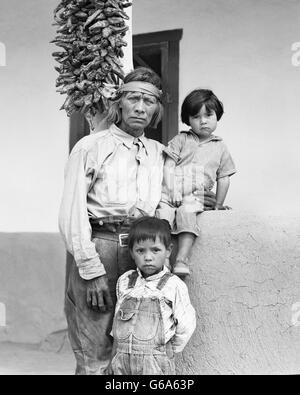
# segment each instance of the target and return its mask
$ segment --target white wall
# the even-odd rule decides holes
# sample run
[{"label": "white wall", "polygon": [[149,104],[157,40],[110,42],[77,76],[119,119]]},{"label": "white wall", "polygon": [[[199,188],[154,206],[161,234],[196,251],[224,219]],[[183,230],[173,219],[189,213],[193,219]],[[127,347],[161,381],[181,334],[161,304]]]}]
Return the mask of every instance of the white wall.
[{"label": "white wall", "polygon": [[64,98],[55,92],[55,84],[56,74],[51,54],[56,49],[48,42],[54,37],[53,10],[58,3],[57,0],[0,0],[0,41],[6,45],[6,67],[0,67],[0,131],[1,135],[0,156],[0,177],[1,181],[0,212],[0,231],[57,231],[57,215],[63,180],[63,171],[68,151],[68,120],[64,112],[59,110]]},{"label": "white wall", "polygon": [[[198,86],[211,87],[223,101],[226,113],[218,128],[218,133],[223,136],[233,154],[239,173],[234,176],[227,202],[237,209],[282,213],[299,209],[300,186],[299,182],[300,158],[298,154],[299,138],[297,117],[300,98],[300,67],[293,67],[291,63],[291,44],[300,40],[300,16],[299,1],[257,0],[200,0],[135,0],[133,10],[133,34],[183,28],[183,38],[181,42],[180,77],[180,103],[190,90]],[[0,41],[6,45],[6,67],[0,66],[0,131],[1,135],[0,156],[0,177],[2,184],[0,199],[0,231],[57,231],[57,215],[63,184],[63,171],[68,151],[68,120],[64,112],[58,111],[64,99],[55,90],[56,72],[51,54],[56,48],[48,42],[54,37],[53,12],[59,0],[0,0]]]},{"label": "white wall", "polygon": [[300,2],[296,0],[197,0],[139,0],[134,2],[133,15],[133,34],[183,28],[183,36],[180,47],[180,105],[188,92],[197,87],[210,87],[224,103],[226,113],[220,122],[216,133],[222,136],[229,147],[236,162],[238,173],[233,178],[227,201],[233,208],[283,214],[289,212],[300,211],[300,186],[299,175],[300,165],[299,142],[300,67],[293,67],[291,61],[292,55],[291,44],[300,41]]}]

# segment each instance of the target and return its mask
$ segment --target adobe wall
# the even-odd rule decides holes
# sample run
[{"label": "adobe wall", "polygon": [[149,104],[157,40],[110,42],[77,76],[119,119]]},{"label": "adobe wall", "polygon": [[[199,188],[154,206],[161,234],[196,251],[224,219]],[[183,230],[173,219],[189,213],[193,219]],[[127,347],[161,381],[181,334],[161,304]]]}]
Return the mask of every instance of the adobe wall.
[{"label": "adobe wall", "polygon": [[[225,212],[207,212],[200,215],[199,223],[201,234],[194,247],[192,258],[192,275],[188,283],[192,302],[197,312],[197,328],[190,342],[178,360],[177,369],[181,374],[251,374],[300,373],[300,294],[300,223],[299,218],[285,217],[255,216],[233,210]],[[46,233],[0,233],[0,259],[1,265],[0,288],[0,302],[6,305],[6,327],[0,327],[0,341],[39,343],[44,341],[52,333],[61,334],[66,327],[63,311],[63,301],[65,258],[65,250],[59,235]]]},{"label": "adobe wall", "polygon": [[65,266],[65,250],[59,234],[53,233],[0,233],[0,261],[1,265],[0,286],[0,303],[5,304],[6,316],[6,326],[0,326],[0,341],[8,341],[22,343],[40,343],[49,333],[66,328],[63,309]]},{"label": "adobe wall", "polygon": [[188,284],[192,301],[197,311],[197,328],[190,342],[178,362],[178,372],[188,374],[300,374],[300,320],[300,264],[300,223],[298,218],[268,217],[256,217],[233,211],[225,212],[208,212],[201,215],[199,222],[202,232],[194,248],[192,260],[192,276]]}]

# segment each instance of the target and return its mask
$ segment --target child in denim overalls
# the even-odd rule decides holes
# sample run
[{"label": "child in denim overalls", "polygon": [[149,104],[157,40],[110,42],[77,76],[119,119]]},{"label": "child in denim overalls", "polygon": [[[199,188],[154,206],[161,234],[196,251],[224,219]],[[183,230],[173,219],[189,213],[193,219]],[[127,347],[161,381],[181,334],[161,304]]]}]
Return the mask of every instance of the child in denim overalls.
[{"label": "child in denim overalls", "polygon": [[176,276],[171,274],[165,263],[171,252],[171,235],[167,221],[151,217],[143,217],[134,222],[129,233],[128,244],[130,253],[136,264],[137,269],[126,272],[119,279],[117,285],[117,302],[113,326],[114,347],[111,365],[109,372],[118,375],[171,375],[175,373],[174,353],[182,351],[190,338],[196,326],[195,311],[190,302],[187,286]]}]

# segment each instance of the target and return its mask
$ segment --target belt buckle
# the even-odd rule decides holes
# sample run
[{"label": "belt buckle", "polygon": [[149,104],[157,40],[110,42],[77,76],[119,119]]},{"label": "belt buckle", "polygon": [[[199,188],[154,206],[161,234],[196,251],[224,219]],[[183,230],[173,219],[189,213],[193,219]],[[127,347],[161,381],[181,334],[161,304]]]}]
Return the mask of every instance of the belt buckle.
[{"label": "belt buckle", "polygon": [[127,233],[121,233],[123,234],[119,234],[119,243],[120,247],[127,247],[128,245],[128,238],[129,234]]}]

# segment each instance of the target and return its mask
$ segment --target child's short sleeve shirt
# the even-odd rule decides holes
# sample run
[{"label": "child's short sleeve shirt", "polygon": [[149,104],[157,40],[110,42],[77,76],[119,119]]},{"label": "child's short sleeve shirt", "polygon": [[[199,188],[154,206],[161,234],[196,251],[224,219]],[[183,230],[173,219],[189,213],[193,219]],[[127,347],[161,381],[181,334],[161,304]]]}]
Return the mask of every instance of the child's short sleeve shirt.
[{"label": "child's short sleeve shirt", "polygon": [[199,168],[203,169],[204,175],[204,187],[208,189],[212,189],[215,181],[223,177],[233,175],[236,171],[234,162],[228,150],[221,137],[212,135],[210,140],[201,143],[196,135],[191,131],[183,131],[172,139],[165,150],[165,153],[176,162],[177,167]]}]

